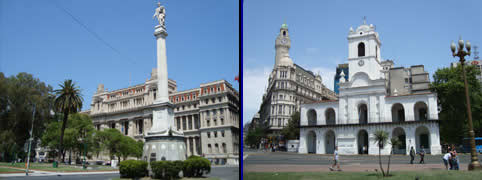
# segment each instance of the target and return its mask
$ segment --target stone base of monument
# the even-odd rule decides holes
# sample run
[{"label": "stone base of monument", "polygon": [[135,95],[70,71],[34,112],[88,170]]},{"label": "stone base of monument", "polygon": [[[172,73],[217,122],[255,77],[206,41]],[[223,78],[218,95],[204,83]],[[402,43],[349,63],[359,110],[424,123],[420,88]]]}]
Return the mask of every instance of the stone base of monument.
[{"label": "stone base of monument", "polygon": [[149,163],[152,161],[157,161],[166,160],[170,161],[181,160],[186,160],[186,147],[183,136],[166,136],[162,135],[160,136],[146,136],[145,140],[143,155],[143,159]]}]

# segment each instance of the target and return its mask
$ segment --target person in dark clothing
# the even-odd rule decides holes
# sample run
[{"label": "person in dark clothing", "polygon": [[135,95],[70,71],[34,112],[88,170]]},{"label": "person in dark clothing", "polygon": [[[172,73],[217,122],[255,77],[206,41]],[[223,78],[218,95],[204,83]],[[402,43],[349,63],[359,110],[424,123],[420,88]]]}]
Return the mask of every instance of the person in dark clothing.
[{"label": "person in dark clothing", "polygon": [[421,146],[421,149],[419,153],[420,154],[420,158],[421,158],[419,163],[422,164],[426,163],[424,161],[424,157],[425,153],[424,148],[425,147]]},{"label": "person in dark clothing", "polygon": [[414,164],[413,163],[415,157],[415,153],[416,154],[414,149],[412,145],[410,152],[410,156],[411,160],[410,159],[410,164]]}]

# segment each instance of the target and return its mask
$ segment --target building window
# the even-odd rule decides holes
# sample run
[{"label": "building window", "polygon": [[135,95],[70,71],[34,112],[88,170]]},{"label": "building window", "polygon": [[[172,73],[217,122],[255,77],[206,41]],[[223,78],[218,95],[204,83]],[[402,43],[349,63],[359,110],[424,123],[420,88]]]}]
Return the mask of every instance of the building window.
[{"label": "building window", "polygon": [[96,126],[97,130],[100,130],[100,124],[97,124]]},{"label": "building window", "polygon": [[207,132],[207,137],[210,138],[210,132]]},{"label": "building window", "polygon": [[139,120],[138,123],[138,134],[143,134],[143,120]]},{"label": "building window", "polygon": [[124,124],[124,134],[127,135],[128,135],[129,122],[127,121],[125,121]]},{"label": "building window", "polygon": [[224,137],[225,135],[225,131],[223,129],[221,132],[221,136]]},{"label": "building window", "polygon": [[182,118],[183,127],[183,131],[184,130],[188,129],[186,127],[186,119],[184,118]]},{"label": "building window", "polygon": [[208,144],[208,153],[212,153],[212,149],[211,144]]},{"label": "building window", "polygon": [[216,142],[215,147],[215,153],[219,153],[219,146]]},{"label": "building window", "polygon": [[178,117],[177,120],[177,130],[179,131],[181,128],[180,117]]},{"label": "building window", "polygon": [[223,153],[227,153],[227,151],[226,144],[224,143],[222,143],[222,149]]},{"label": "building window", "polygon": [[111,124],[111,128],[114,129],[116,128],[115,125],[116,127],[115,122],[114,122],[112,123]]},{"label": "building window", "polygon": [[221,125],[224,125],[224,118],[221,118],[220,121],[221,121]]},{"label": "building window", "polygon": [[358,57],[362,57],[365,56],[365,44],[362,42],[361,41],[358,45]]},{"label": "building window", "polygon": [[217,138],[217,131],[212,132],[214,133],[214,138]]},{"label": "building window", "polygon": [[210,121],[208,119],[207,121],[207,125],[209,128],[210,124]]}]

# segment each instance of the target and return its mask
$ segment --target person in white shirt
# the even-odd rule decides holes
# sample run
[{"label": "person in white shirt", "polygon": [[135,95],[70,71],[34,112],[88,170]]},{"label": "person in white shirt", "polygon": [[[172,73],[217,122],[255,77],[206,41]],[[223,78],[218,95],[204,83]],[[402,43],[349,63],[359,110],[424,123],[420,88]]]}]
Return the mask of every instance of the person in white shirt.
[{"label": "person in white shirt", "polygon": [[446,153],[443,157],[443,161],[446,169],[448,170],[449,168],[448,167],[448,163],[451,157],[451,153],[450,152]]},{"label": "person in white shirt", "polygon": [[332,166],[331,168],[330,166],[330,170],[333,171],[335,170],[333,169],[336,165],[338,169],[336,170],[341,171],[339,163],[338,148],[339,147],[335,146],[334,157],[334,162]]}]

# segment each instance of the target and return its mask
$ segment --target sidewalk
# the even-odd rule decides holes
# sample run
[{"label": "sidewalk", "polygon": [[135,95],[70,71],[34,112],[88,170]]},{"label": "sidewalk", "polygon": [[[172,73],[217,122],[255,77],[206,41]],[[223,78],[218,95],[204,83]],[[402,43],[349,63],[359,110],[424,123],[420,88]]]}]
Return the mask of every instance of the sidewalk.
[{"label": "sidewalk", "polygon": [[[244,172],[329,172],[331,165],[297,165],[275,164],[257,164],[253,165],[246,165],[243,169]],[[444,164],[390,164],[390,171],[414,171],[437,170],[444,170]],[[379,170],[379,164],[360,164],[353,163],[351,164],[341,164],[342,171],[353,172],[363,172]],[[468,164],[460,164],[460,170],[467,170]],[[387,163],[382,164],[384,170],[387,171]]]},{"label": "sidewalk", "polygon": [[[49,171],[33,170],[29,170],[29,176],[52,176],[71,175],[82,175],[101,174],[112,174],[119,173],[119,171],[106,171],[86,172],[53,172]],[[0,174],[0,177],[17,177],[26,176],[25,172],[21,173],[10,173]],[[26,169],[16,168],[11,168],[14,169],[24,170]]]}]

